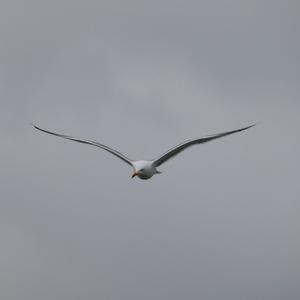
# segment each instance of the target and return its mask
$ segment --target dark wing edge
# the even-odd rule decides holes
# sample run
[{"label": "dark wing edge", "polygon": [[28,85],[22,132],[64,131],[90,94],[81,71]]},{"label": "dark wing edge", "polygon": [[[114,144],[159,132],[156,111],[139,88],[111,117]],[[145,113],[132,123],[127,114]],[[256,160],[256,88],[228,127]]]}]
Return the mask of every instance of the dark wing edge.
[{"label": "dark wing edge", "polygon": [[87,144],[98,147],[107,151],[116,156],[131,166],[133,166],[132,161],[124,155],[118,151],[100,143],[89,140],[81,139],[83,138],[78,138],[61,134],[49,131],[41,128],[33,124],[31,124],[34,128],[45,133],[47,133],[56,136],[66,139],[74,141],[85,144]]},{"label": "dark wing edge", "polygon": [[175,156],[187,148],[193,145],[206,143],[213,140],[229,135],[249,129],[257,124],[253,124],[251,125],[246,127],[231,131],[216,134],[212,135],[202,138],[190,140],[184,142],[178,145],[164,153],[163,155],[153,160],[153,162],[156,167],[159,166],[171,158]]}]

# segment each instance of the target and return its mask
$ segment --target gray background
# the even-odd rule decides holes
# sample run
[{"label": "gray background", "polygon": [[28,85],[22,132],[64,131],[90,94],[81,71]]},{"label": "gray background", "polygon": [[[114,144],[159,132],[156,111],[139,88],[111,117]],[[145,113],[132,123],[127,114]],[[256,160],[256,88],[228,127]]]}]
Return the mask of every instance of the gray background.
[{"label": "gray background", "polygon": [[[300,300],[300,217],[299,187],[300,65],[300,2],[295,0],[203,1],[154,0],[150,1],[107,1],[49,0],[2,1],[0,12],[0,182],[1,190],[0,213],[0,298],[6,300],[101,299],[118,300],[158,299],[259,300]],[[238,128],[258,121],[258,126],[246,132],[188,150],[159,168],[164,173],[146,181],[130,178],[132,171],[126,164],[102,150],[53,137],[36,131],[29,125],[30,121],[54,131],[96,140],[116,148],[133,159],[153,158],[185,139]]]}]

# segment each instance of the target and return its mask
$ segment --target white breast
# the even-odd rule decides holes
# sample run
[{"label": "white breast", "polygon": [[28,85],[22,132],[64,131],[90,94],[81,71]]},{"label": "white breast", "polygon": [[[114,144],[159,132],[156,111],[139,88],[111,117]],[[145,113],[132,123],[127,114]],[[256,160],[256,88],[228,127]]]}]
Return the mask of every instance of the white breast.
[{"label": "white breast", "polygon": [[156,172],[156,168],[153,165],[152,161],[136,161],[133,163],[134,171],[139,173],[138,177],[142,179],[148,179],[152,177]]}]

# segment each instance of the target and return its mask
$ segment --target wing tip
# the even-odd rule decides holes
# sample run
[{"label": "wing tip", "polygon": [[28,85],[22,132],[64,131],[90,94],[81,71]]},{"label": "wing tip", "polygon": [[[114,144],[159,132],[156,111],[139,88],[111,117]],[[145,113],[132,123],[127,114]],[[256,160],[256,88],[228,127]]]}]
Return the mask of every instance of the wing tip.
[{"label": "wing tip", "polygon": [[257,123],[254,123],[242,129],[243,130],[249,129],[257,125]]},{"label": "wing tip", "polygon": [[35,123],[30,123],[30,125],[34,128],[38,130],[43,130],[34,124]]}]

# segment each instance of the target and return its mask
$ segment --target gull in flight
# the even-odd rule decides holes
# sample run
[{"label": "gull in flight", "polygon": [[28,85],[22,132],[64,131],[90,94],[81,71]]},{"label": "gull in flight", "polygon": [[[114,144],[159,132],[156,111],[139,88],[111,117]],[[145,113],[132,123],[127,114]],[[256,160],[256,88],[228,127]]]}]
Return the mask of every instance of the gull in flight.
[{"label": "gull in flight", "polygon": [[180,144],[169,150],[162,155],[152,160],[132,160],[127,157],[118,151],[100,143],[89,140],[78,138],[49,131],[36,126],[32,124],[34,128],[43,132],[63,138],[82,143],[87,144],[101,148],[109,152],[122,160],[133,168],[134,172],[132,178],[136,176],[143,180],[150,179],[153,175],[162,173],[157,170],[159,166],[171,158],[180,153],[187,148],[193,145],[202,144],[229,135],[246,130],[256,125],[255,124],[242,128],[235,130],[225,132],[211,135],[201,138],[196,139],[188,140]]}]

